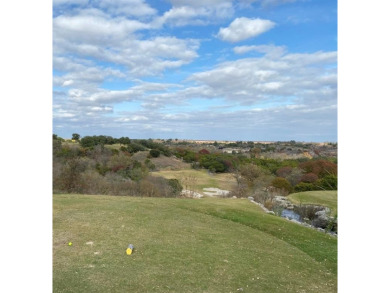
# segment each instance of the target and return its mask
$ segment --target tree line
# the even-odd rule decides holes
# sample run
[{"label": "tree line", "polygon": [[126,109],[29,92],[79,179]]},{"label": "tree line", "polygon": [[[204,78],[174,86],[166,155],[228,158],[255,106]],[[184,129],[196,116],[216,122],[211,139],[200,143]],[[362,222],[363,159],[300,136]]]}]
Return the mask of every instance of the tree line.
[{"label": "tree line", "polygon": [[[292,192],[297,192],[315,190],[337,190],[337,164],[335,159],[324,158],[312,159],[305,158],[280,160],[260,157],[258,152],[251,150],[246,154],[241,153],[231,154],[215,151],[211,151],[205,148],[197,150],[190,146],[171,145],[169,141],[165,144],[156,142],[151,139],[131,139],[127,137],[115,138],[103,135],[81,137],[75,133],[71,136],[80,143],[75,145],[63,144],[64,140],[53,134],[53,190],[61,192],[97,193],[148,196],[179,196],[182,188],[179,182],[149,175],[156,168],[151,159],[161,156],[169,157],[174,156],[190,164],[195,169],[206,169],[212,173],[232,173],[237,184],[231,194],[241,197],[260,193],[264,200],[264,191],[286,195]],[[134,159],[134,154],[141,151],[148,152],[148,158],[141,162]],[[237,145],[248,146],[255,146],[250,142],[245,144],[238,141]],[[115,144],[120,144],[119,149],[114,149],[106,147]]]}]

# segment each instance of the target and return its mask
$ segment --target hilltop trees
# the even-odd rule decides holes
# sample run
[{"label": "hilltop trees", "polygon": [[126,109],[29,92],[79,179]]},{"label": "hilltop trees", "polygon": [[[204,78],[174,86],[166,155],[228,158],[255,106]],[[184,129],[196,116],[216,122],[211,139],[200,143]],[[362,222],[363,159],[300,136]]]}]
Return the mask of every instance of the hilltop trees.
[{"label": "hilltop trees", "polygon": [[117,142],[116,141],[113,137],[110,136],[100,135],[98,136],[87,136],[83,137],[80,141],[81,146],[84,147],[92,147],[98,145],[111,145]]},{"label": "hilltop trees", "polygon": [[125,145],[131,144],[129,143],[131,142],[130,138],[126,137],[122,137],[117,140],[118,142],[118,143]]},{"label": "hilltop trees", "polygon": [[74,133],[72,135],[72,140],[74,140],[78,141],[80,138],[80,134]]}]

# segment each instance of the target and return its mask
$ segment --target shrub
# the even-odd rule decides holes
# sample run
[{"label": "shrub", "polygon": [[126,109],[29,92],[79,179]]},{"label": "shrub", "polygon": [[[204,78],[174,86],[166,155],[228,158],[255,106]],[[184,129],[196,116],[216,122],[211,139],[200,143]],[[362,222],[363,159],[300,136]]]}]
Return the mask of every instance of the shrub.
[{"label": "shrub", "polygon": [[119,154],[111,156],[107,162],[107,164],[108,168],[113,169],[118,169],[118,166],[122,166],[125,168],[131,165],[133,161],[130,156],[129,156],[124,153],[119,153]]},{"label": "shrub", "polygon": [[155,197],[176,197],[180,195],[182,188],[178,180],[174,179],[169,180],[161,177],[149,176],[143,180],[139,182],[139,188],[140,196]]},{"label": "shrub", "polygon": [[302,178],[303,172],[303,170],[299,168],[293,168],[291,172],[286,178],[290,183],[293,187],[294,186],[299,183],[301,178]]},{"label": "shrub", "polygon": [[326,160],[313,160],[315,161],[310,161],[302,163],[298,166],[301,168],[307,173],[313,173],[317,175],[320,178],[330,174],[337,175],[337,166],[336,164]]},{"label": "shrub", "polygon": [[302,218],[309,218],[307,219],[312,220],[316,217],[315,213],[323,209],[323,208],[318,206],[312,205],[299,205],[301,206],[296,206],[294,207],[294,211],[299,214]]},{"label": "shrub", "polygon": [[276,188],[280,189],[283,191],[287,192],[287,194],[291,193],[293,190],[293,189],[290,183],[287,179],[280,177],[276,177],[276,178],[272,180],[271,185]]},{"label": "shrub", "polygon": [[292,170],[292,167],[288,166],[284,166],[286,167],[282,167],[277,170],[276,173],[277,176],[280,177],[286,178],[287,176],[291,174]]},{"label": "shrub", "polygon": [[[248,191],[249,193],[247,186],[243,184],[236,186],[230,191],[229,196],[236,196],[237,198],[241,198],[249,196],[248,195]],[[255,201],[256,199],[254,195]]]},{"label": "shrub", "polygon": [[269,210],[272,210],[274,205],[272,200],[266,200],[264,204],[264,207]]},{"label": "shrub", "polygon": [[302,192],[307,191],[316,190],[315,186],[311,183],[299,182],[301,183],[299,183],[294,187],[294,191],[297,192]]},{"label": "shrub", "polygon": [[190,163],[196,161],[196,157],[194,152],[188,152],[183,156],[183,160],[188,163]]},{"label": "shrub", "polygon": [[145,159],[144,163],[146,167],[150,170],[155,170],[156,168],[155,164],[152,163],[150,159]]},{"label": "shrub", "polygon": [[149,153],[152,157],[156,158],[160,156],[160,151],[156,149],[152,149],[152,151],[151,149]]},{"label": "shrub", "polygon": [[172,190],[172,195],[175,196],[179,196],[181,193],[183,189],[182,185],[180,184],[179,180],[175,179],[168,179],[168,183]]},{"label": "shrub", "polygon": [[255,180],[261,176],[262,172],[261,168],[253,164],[245,164],[247,165],[242,165],[239,170],[241,176],[243,176],[250,186],[253,186]]},{"label": "shrub", "polygon": [[204,167],[204,168],[208,169],[213,172],[224,172],[229,168],[224,163],[223,164],[224,160],[222,157],[215,154],[210,154],[208,155],[203,155],[200,159],[200,166]]},{"label": "shrub", "polygon": [[66,161],[66,163],[62,166],[59,180],[55,182],[59,185],[52,188],[57,189],[65,191],[69,193],[78,192],[82,192],[81,183],[81,173],[86,170],[88,163],[85,159],[74,158]]},{"label": "shrub", "polygon": [[100,175],[97,171],[93,170],[87,170],[81,174],[81,185],[80,183],[81,188],[80,192],[84,193],[85,194],[107,194],[111,192],[111,188],[109,187],[109,183],[106,181],[104,177]]},{"label": "shrub", "polygon": [[143,165],[138,161],[134,160],[131,164],[124,169],[118,170],[120,171],[116,172],[125,178],[129,178],[134,181],[138,182],[145,178],[147,176],[148,176],[149,171],[147,166]]},{"label": "shrub", "polygon": [[[98,173],[103,176],[109,171],[111,170],[110,168],[105,165],[99,164],[101,163],[96,163],[95,168]],[[119,170],[118,168],[117,171]]]},{"label": "shrub", "polygon": [[320,189],[331,190],[337,190],[337,176],[333,175],[329,175],[325,176],[316,182]]},{"label": "shrub", "polygon": [[87,153],[86,154],[88,157],[94,160],[98,163],[105,166],[108,163],[112,156],[112,152],[110,149],[106,148],[102,145],[97,145],[92,148],[88,149]]},{"label": "shrub", "polygon": [[146,149],[143,145],[133,142],[132,142],[128,145],[127,149],[129,153],[135,153],[141,151],[145,151]]},{"label": "shrub", "polygon": [[303,175],[300,181],[303,182],[308,183],[312,183],[318,180],[318,176],[314,173],[308,173]]},{"label": "shrub", "polygon": [[53,154],[54,156],[58,156],[61,152],[62,148],[62,145],[61,140],[55,139],[53,139],[53,147],[52,145],[53,149]]}]

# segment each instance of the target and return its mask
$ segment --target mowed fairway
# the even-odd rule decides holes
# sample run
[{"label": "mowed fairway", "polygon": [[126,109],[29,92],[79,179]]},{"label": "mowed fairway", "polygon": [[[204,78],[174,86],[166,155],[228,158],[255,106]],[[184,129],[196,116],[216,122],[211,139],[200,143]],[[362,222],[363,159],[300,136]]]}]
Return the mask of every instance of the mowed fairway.
[{"label": "mowed fairway", "polygon": [[154,176],[159,176],[163,177],[167,179],[178,179],[184,187],[189,184],[189,188],[201,193],[203,192],[203,188],[207,188],[211,187],[218,188],[226,190],[230,190],[236,185],[234,177],[229,173],[221,173],[211,174],[204,170],[185,169],[183,170],[164,170],[150,173]]},{"label": "mowed fairway", "polygon": [[337,190],[332,190],[330,191],[310,191],[295,193],[288,195],[288,199],[292,202],[297,205],[302,204],[310,204],[328,206],[331,210],[331,215],[333,216],[337,214]]},{"label": "mowed fairway", "polygon": [[[210,198],[200,199],[174,199],[55,194],[53,198],[53,292],[255,292],[337,292],[337,239],[323,233],[291,223],[284,219],[266,214],[258,207],[247,200]],[[136,248],[131,256],[126,255],[125,250],[130,243]]]}]

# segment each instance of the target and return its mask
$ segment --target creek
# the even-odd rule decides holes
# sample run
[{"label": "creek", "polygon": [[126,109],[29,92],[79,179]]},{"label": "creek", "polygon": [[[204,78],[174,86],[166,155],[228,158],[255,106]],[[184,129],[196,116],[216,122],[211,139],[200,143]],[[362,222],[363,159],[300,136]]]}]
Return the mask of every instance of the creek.
[{"label": "creek", "polygon": [[301,222],[303,222],[302,219],[301,215],[300,215],[292,210],[287,209],[283,209],[281,212],[280,216],[286,218],[290,220],[292,219]]},{"label": "creek", "polygon": [[271,213],[289,220],[297,222],[305,226],[320,230],[329,234],[337,237],[337,219],[328,216],[330,211],[327,207],[316,205],[300,205],[298,206],[294,205],[284,197],[279,196],[275,198],[273,207],[271,211],[264,207],[264,205],[253,200],[253,196],[248,198],[254,203],[261,206],[267,213]]}]

